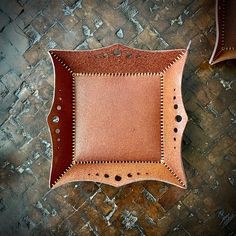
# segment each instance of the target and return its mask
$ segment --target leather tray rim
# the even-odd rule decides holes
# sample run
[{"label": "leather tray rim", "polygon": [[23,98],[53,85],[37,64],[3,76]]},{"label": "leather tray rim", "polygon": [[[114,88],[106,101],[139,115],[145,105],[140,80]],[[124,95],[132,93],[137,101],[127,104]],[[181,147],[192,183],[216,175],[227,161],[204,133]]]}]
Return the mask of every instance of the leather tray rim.
[{"label": "leather tray rim", "polygon": [[[223,32],[224,32],[224,17],[226,4],[226,0],[216,0],[215,10],[216,32],[216,38],[214,48],[211,56],[209,62],[210,65],[214,65],[225,60],[235,59],[236,57],[235,47],[225,47],[224,44],[224,38],[225,36]],[[224,55],[227,53],[228,53],[228,55]]]}]

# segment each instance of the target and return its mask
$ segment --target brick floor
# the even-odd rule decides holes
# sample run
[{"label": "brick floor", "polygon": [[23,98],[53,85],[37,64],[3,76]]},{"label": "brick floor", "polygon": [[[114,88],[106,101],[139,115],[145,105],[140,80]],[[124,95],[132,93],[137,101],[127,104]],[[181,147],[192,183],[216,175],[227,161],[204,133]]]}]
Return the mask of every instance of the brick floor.
[{"label": "brick floor", "polygon": [[[207,63],[214,45],[215,34],[214,17],[214,0],[205,0],[195,1],[191,0],[103,1],[62,0],[58,1],[36,0],[0,0],[0,148],[1,174],[0,197],[0,235],[213,235],[236,235],[236,204],[235,200],[236,168],[236,61],[228,61],[212,67]],[[53,80],[52,67],[47,52],[49,48],[68,49],[93,49],[119,42],[138,48],[151,49],[172,49],[178,47],[183,48],[187,46],[189,40],[193,40],[184,74],[183,89],[184,100],[189,120],[184,136],[183,149],[184,164],[188,178],[188,190],[182,190],[167,184],[151,181],[140,182],[117,188],[97,183],[87,183],[79,182],[67,185],[54,190],[49,190],[48,183],[51,155],[51,145],[47,126],[45,120],[52,102]]]}]

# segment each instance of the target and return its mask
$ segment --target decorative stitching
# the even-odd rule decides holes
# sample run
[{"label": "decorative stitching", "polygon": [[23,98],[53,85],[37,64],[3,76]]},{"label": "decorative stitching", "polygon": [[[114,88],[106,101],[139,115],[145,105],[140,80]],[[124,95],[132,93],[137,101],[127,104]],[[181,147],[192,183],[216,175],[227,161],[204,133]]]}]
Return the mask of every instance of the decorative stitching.
[{"label": "decorative stitching", "polygon": [[75,78],[72,72],[72,164],[75,164],[76,163],[75,156],[76,137],[76,99],[75,82]]},{"label": "decorative stitching", "polygon": [[[136,76],[155,76],[160,74],[158,72],[154,72],[136,73],[119,73],[121,72],[113,73],[94,73],[84,72],[82,73],[73,73],[72,75],[73,77],[80,76],[98,76],[96,77],[105,76],[131,76],[129,75]],[[112,163],[160,163],[160,161],[148,160],[105,160],[81,161],[77,161],[74,155],[73,159],[76,164],[97,164],[102,163],[100,164],[107,163],[105,164]]]},{"label": "decorative stitching", "polygon": [[175,63],[181,59],[186,52],[186,51],[187,50],[183,51],[171,62],[170,63],[170,64],[165,67],[160,73],[160,75],[162,75],[163,76]]},{"label": "decorative stitching", "polygon": [[219,52],[224,51],[232,51],[236,49],[233,47],[225,47],[225,20],[226,8],[226,4],[225,0],[222,0],[222,12],[221,17],[222,15],[221,30],[221,36],[222,34],[221,43],[221,51]]},{"label": "decorative stitching", "polygon": [[127,73],[129,72],[125,73],[120,72],[110,73],[105,73],[91,72],[93,73],[87,72],[83,72],[81,73],[73,73],[73,75],[74,77],[79,76],[94,76],[98,77],[103,76],[107,77],[112,76],[151,76],[160,75],[160,73],[156,72],[151,72],[135,73],[137,72],[131,73]]},{"label": "decorative stitching", "polygon": [[[163,161],[159,161],[155,164],[161,164],[174,176],[183,187],[187,187],[186,186],[178,175]],[[80,163],[74,163],[76,164],[71,163],[69,167],[56,179],[52,185],[52,187],[69,171],[73,166],[77,164],[82,164]],[[114,161],[114,163],[151,163],[151,160],[150,162],[148,161],[130,161],[132,162],[124,161]],[[91,164],[109,164],[111,163],[104,161],[100,162],[98,161],[94,161],[97,163],[88,163]]]},{"label": "decorative stitching", "polygon": [[71,163],[63,172],[60,176],[59,174],[59,176],[54,182],[53,184],[52,182],[52,188],[64,175],[65,174],[72,168],[70,167],[72,167],[76,164]]},{"label": "decorative stitching", "polygon": [[225,51],[221,48],[217,54],[215,54],[214,58],[218,58],[219,55],[223,52]]},{"label": "decorative stitching", "polygon": [[225,18],[224,20],[225,14],[225,4],[224,0],[222,0],[222,17],[221,32],[222,36],[221,41],[221,49],[224,50],[225,40],[224,41],[225,37],[225,34],[224,29],[225,31],[224,27],[225,29]]},{"label": "decorative stitching", "polygon": [[183,187],[186,187],[184,183],[183,182],[179,176],[178,178],[178,176],[167,164],[163,161],[160,163],[165,166],[169,171],[178,181]]},{"label": "decorative stitching", "polygon": [[160,136],[161,150],[161,160],[164,160],[164,80],[163,73],[160,77],[160,134],[161,138]]},{"label": "decorative stitching", "polygon": [[164,68],[160,74],[161,82],[161,122],[160,120],[161,124],[161,164],[163,164],[168,170],[178,181],[183,187],[186,187],[180,177],[165,163],[164,158],[164,105],[163,101],[164,97],[164,74],[177,62],[185,55],[186,51],[182,51],[171,63]]},{"label": "decorative stitching", "polygon": [[[70,67],[60,58],[54,53],[50,51],[50,54],[60,62],[72,75],[72,162],[54,182],[52,185],[52,188],[75,164],[99,164],[122,163],[153,163],[160,164],[164,165],[169,172],[174,176],[183,187],[185,186],[182,180],[177,175],[164,161],[164,118],[163,109],[164,87],[164,78],[163,76],[169,68],[171,68],[176,62],[182,58],[186,51],[180,53],[171,63],[160,72],[134,73],[74,73]],[[153,75],[160,75],[160,79],[161,113],[161,122],[160,120],[161,126],[161,161],[134,161],[126,160],[122,161],[118,160],[108,161],[81,161],[77,162],[75,158],[75,147],[76,143],[75,136],[75,124],[76,120],[75,113],[76,107],[75,109],[76,104],[75,95],[75,77],[82,74],[89,76],[93,75],[98,76],[106,76],[117,75],[121,76],[130,75],[135,75],[139,76],[144,75],[144,76]]]},{"label": "decorative stitching", "polygon": [[120,163],[159,163],[162,161],[146,160],[95,160],[91,161],[76,161],[76,164],[105,164]]},{"label": "decorative stitching", "polygon": [[[64,174],[68,172],[71,168],[73,166],[77,163],[74,162],[75,146],[75,83],[74,78],[72,75],[72,162],[54,182],[53,184],[52,182],[52,187],[62,178]],[[61,63],[64,68],[71,74],[73,75],[73,73],[72,69],[59,57],[55,54],[56,53],[51,52],[50,53],[57,61]]]},{"label": "decorative stitching", "polygon": [[63,60],[56,55],[55,53],[51,52],[50,53],[52,56],[53,57],[57,59],[71,74],[73,73],[72,69],[66,64],[65,64]]}]

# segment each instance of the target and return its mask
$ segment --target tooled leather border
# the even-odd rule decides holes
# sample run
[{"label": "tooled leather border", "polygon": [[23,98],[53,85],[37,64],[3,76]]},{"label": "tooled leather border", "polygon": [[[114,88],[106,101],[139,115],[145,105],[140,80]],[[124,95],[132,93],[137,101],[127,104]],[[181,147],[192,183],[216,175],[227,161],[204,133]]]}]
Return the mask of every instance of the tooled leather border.
[{"label": "tooled leather border", "polygon": [[[164,158],[164,129],[163,108],[164,86],[164,75],[167,70],[175,63],[182,58],[182,57],[185,53],[186,52],[181,52],[172,62],[159,73],[109,73],[112,74],[125,74],[123,75],[132,74],[137,74],[135,75],[143,74],[141,75],[150,74],[155,74],[160,76],[160,95],[161,109],[160,113],[161,139],[161,157],[160,161],[118,161],[112,160],[114,161],[81,161],[77,162],[75,159],[75,124],[76,120],[75,113],[76,109],[75,94],[75,77],[81,73],[77,73],[73,72],[69,65],[65,64],[64,61],[53,52],[48,52],[72,75],[71,84],[72,82],[72,161],[70,165],[65,169],[61,175],[59,175],[57,179],[52,183],[51,182],[51,187],[52,187],[62,178],[65,173],[69,171],[71,167],[77,164],[87,164],[110,163],[151,163],[162,164],[178,181],[183,187],[186,187],[182,179],[165,163]],[[98,76],[102,74],[103,73],[90,73],[93,74],[97,74]]]}]

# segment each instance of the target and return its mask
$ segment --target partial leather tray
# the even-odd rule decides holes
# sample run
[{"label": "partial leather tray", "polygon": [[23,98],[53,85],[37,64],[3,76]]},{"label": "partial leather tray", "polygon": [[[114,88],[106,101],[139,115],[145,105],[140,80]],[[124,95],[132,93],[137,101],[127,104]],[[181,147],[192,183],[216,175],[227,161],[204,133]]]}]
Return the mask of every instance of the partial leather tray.
[{"label": "partial leather tray", "polygon": [[216,0],[216,37],[215,46],[211,57],[209,62],[212,66],[213,65],[222,61],[228,60],[231,59],[236,59],[236,19],[235,15],[236,9],[236,1],[234,0]]},{"label": "partial leather tray", "polygon": [[187,49],[156,51],[134,49],[120,44],[115,44],[104,48],[94,50],[74,51],[67,51],[54,49],[49,51],[54,67],[54,75],[55,81],[53,102],[48,118],[48,124],[50,129],[53,153],[50,177],[50,187],[54,188],[66,183],[76,181],[91,181],[103,183],[118,187],[135,181],[152,180],[162,181],[186,189],[186,180],[181,157],[181,147],[183,132],[187,122],[187,118],[182,99],[181,91],[182,75],[187,55]]}]

